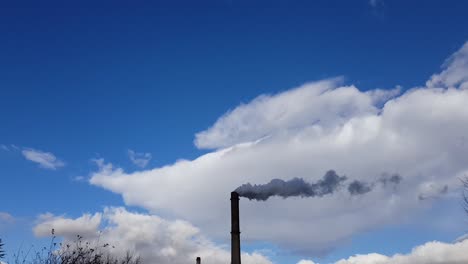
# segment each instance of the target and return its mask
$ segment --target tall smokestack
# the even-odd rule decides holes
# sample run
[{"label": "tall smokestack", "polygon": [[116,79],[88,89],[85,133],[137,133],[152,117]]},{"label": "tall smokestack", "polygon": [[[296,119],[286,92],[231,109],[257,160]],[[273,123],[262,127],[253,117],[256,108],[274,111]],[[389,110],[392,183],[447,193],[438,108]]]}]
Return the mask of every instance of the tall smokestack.
[{"label": "tall smokestack", "polygon": [[231,248],[231,264],[241,264],[240,245],[240,239],[239,216],[239,194],[236,192],[231,192]]},{"label": "tall smokestack", "polygon": [[196,264],[201,264],[201,259],[202,258],[198,257],[196,259]]}]

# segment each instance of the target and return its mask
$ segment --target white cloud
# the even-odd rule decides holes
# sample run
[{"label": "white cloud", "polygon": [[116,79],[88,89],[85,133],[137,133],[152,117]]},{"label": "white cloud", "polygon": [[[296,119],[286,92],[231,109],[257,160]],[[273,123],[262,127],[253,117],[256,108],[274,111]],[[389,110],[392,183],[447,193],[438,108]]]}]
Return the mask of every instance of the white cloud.
[{"label": "white cloud", "polygon": [[422,200],[430,198],[436,198],[447,193],[448,191],[448,187],[447,185],[443,185],[432,182],[425,182],[420,185],[419,196],[417,197],[421,200]]},{"label": "white cloud", "polygon": [[133,164],[141,168],[143,168],[147,166],[152,157],[151,153],[139,153],[132,150],[128,150],[128,155]]},{"label": "white cloud", "polygon": [[[311,254],[322,253],[337,246],[354,234],[406,218],[430,205],[430,200],[422,201],[418,198],[431,192],[430,186],[442,186],[442,191],[434,187],[435,193],[454,192],[460,185],[458,178],[468,173],[467,157],[468,149],[459,144],[468,130],[468,91],[459,86],[447,88],[428,87],[414,88],[400,95],[394,91],[385,96],[380,92],[362,92],[353,85],[342,86],[339,80],[333,79],[308,84],[276,95],[262,95],[249,103],[241,105],[219,118],[212,127],[197,134],[195,142],[198,147],[218,149],[191,160],[181,160],[163,167],[129,173],[100,161],[100,170],[91,175],[90,183],[122,195],[126,204],[140,206],[154,213],[165,212],[191,222],[216,239],[222,239],[229,228],[229,193],[243,183],[267,183],[271,178],[289,179],[300,176],[308,181],[317,181],[329,168],[356,180],[371,181],[385,173],[399,173],[403,179],[398,189],[378,188],[364,195],[350,197],[346,191],[318,198],[307,199],[295,198],[288,199],[274,198],[264,202],[253,202],[241,199],[241,225],[243,240],[268,241],[287,248]],[[459,51],[450,61],[458,62]],[[444,69],[456,67],[448,63]]]},{"label": "white cloud", "polygon": [[395,98],[396,97],[401,94],[402,87],[400,86],[396,86],[395,88],[391,89],[376,89],[367,91],[366,94],[369,94],[371,97],[374,105],[379,105],[383,104],[391,99]]},{"label": "white cloud", "polygon": [[207,130],[196,134],[195,144],[200,148],[220,148],[232,146],[239,143],[257,140],[268,135],[277,135],[286,130],[301,130],[316,123],[325,128],[332,128],[345,122],[351,117],[356,117],[378,112],[376,107],[372,105],[372,96],[361,92],[354,86],[337,87],[342,78],[336,78],[308,84],[274,95],[261,95],[249,103],[241,105],[219,118],[215,124]]},{"label": "white cloud", "polygon": [[0,148],[3,150],[7,151],[11,151],[10,150],[6,145],[2,144],[0,144]]},{"label": "white cloud", "polygon": [[[224,248],[215,245],[202,236],[197,228],[185,221],[178,220],[168,221],[157,216],[130,212],[123,208],[106,208],[103,213],[87,214],[75,219],[54,216],[49,214],[40,217],[34,229],[35,235],[44,236],[50,235],[51,228],[55,228],[55,234],[65,239],[65,244],[75,240],[77,234],[82,235],[84,239],[93,242],[99,236],[100,243],[113,245],[116,249],[110,249],[113,254],[121,254],[128,251],[137,253],[142,259],[143,263],[179,264],[186,263],[193,263],[197,255],[201,257],[203,263],[229,263],[230,257],[229,251]],[[272,264],[267,258],[257,253],[248,254],[243,252],[242,259],[245,264]]]},{"label": "white cloud", "polygon": [[461,242],[467,240],[468,240],[468,233],[466,234],[465,234],[459,237],[454,241],[456,242]]},{"label": "white cloud", "polygon": [[408,254],[397,254],[390,257],[383,255],[374,253],[362,255],[357,255],[337,261],[335,264],[406,264],[438,264],[442,263],[447,264],[457,264],[468,263],[468,240],[452,244],[439,242],[435,241],[424,244],[415,248]]},{"label": "white cloud", "polygon": [[296,264],[316,264],[314,261],[308,260],[301,260]]},{"label": "white cloud", "polygon": [[436,74],[434,74],[431,78],[426,84],[429,87],[459,87],[462,89],[468,89],[468,41],[463,47],[454,54],[445,62],[443,72]]},{"label": "white cloud", "polygon": [[98,213],[94,214],[95,215],[86,214],[76,219],[72,219],[61,216],[55,216],[50,213],[39,215],[38,220],[39,224],[34,227],[33,231],[35,235],[39,237],[50,236],[53,228],[56,235],[67,237],[71,237],[75,238],[77,235],[94,238],[98,235],[97,231],[99,227],[101,220],[102,215]]},{"label": "white cloud", "polygon": [[45,152],[40,150],[30,149],[26,149],[22,150],[22,152],[23,156],[28,160],[37,163],[42,168],[55,170],[60,167],[62,167],[66,164],[64,162],[60,160],[53,154],[49,152]]}]

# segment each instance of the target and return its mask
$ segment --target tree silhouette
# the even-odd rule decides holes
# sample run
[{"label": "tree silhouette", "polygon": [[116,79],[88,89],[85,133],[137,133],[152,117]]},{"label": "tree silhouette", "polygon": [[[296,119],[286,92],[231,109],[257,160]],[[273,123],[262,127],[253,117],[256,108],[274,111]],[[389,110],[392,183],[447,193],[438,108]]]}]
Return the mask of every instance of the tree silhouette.
[{"label": "tree silhouette", "polygon": [[0,259],[3,259],[5,257],[5,253],[3,249],[4,244],[2,243],[2,239],[0,239]]},{"label": "tree silhouette", "polygon": [[467,214],[468,212],[468,177],[463,180],[462,179],[463,186],[464,184],[463,197],[463,205],[466,212]]}]

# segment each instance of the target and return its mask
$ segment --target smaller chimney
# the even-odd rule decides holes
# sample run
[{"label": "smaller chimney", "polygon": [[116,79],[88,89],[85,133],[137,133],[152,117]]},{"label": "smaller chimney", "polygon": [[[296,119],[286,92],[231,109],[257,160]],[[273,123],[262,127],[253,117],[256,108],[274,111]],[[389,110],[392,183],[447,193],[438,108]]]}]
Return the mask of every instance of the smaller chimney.
[{"label": "smaller chimney", "polygon": [[201,259],[202,258],[198,257],[196,259],[196,264],[201,264]]}]

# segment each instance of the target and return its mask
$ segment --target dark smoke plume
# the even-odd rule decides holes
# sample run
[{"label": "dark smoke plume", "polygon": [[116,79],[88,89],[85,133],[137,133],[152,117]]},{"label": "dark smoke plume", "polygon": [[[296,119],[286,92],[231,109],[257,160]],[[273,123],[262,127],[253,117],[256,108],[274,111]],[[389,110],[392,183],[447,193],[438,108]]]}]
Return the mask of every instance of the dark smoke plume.
[{"label": "dark smoke plume", "polygon": [[361,195],[369,192],[378,184],[380,184],[386,187],[392,186],[395,189],[398,184],[402,181],[402,177],[400,175],[396,174],[391,175],[385,174],[383,174],[377,181],[372,183],[368,183],[356,180],[355,180],[348,185],[348,190],[351,195]]},{"label": "dark smoke plume", "polygon": [[372,186],[370,186],[367,183],[355,180],[348,185],[348,190],[351,195],[359,195],[364,194],[371,191],[372,190]]},{"label": "dark smoke plume", "polygon": [[385,174],[383,174],[379,181],[385,186],[389,185],[397,185],[401,182],[402,178],[400,175],[396,174],[391,175]]},{"label": "dark smoke plume", "polygon": [[235,190],[240,196],[253,200],[252,199],[265,201],[272,196],[279,196],[285,198],[293,196],[310,197],[321,196],[332,193],[340,186],[340,183],[344,182],[347,178],[344,176],[338,176],[334,170],[330,170],[324,175],[323,179],[318,180],[316,183],[307,183],[301,178],[294,178],[291,180],[286,181],[279,179],[272,179],[269,183],[261,185],[252,185],[249,183],[242,185]]},{"label": "dark smoke plume", "polygon": [[[301,178],[296,178],[286,181],[279,179],[272,179],[268,184],[253,185],[249,183],[242,185],[235,190],[241,197],[245,197],[251,200],[265,201],[272,196],[279,196],[285,198],[294,196],[305,197],[319,197],[333,193],[341,187],[348,178],[345,176],[338,176],[334,170],[329,170],[323,177],[323,178],[314,183],[309,183]],[[348,184],[347,187],[348,192],[352,195],[362,195],[371,191],[378,184],[385,186],[392,185],[395,189],[402,179],[398,174],[390,175],[384,174],[380,179],[372,183],[355,180]]]}]

